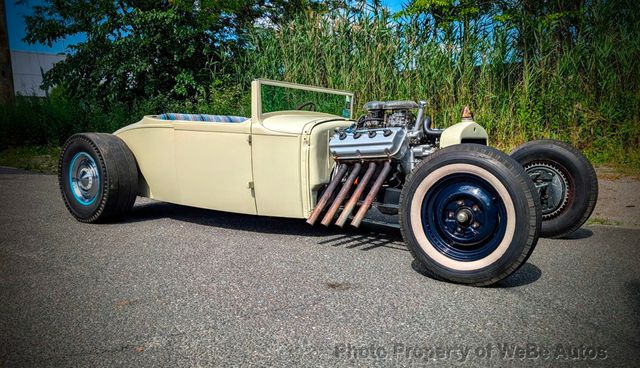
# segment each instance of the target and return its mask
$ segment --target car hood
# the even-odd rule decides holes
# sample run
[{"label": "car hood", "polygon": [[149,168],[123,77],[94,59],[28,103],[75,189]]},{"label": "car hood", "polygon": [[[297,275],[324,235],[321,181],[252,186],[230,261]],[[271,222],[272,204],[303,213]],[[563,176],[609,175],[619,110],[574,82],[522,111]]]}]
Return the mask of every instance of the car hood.
[{"label": "car hood", "polygon": [[314,126],[328,121],[345,120],[350,120],[343,117],[331,114],[318,112],[300,111],[295,110],[293,111],[282,111],[271,113],[262,114],[262,122],[263,127],[269,130],[281,133],[298,134],[309,133]]}]

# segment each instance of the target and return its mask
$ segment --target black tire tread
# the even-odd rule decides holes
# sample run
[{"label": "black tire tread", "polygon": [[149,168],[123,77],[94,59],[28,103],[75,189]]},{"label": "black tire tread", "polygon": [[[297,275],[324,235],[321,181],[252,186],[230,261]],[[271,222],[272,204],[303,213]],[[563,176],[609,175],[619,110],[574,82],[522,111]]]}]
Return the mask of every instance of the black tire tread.
[{"label": "black tire tread", "polygon": [[584,155],[577,149],[571,145],[561,141],[553,139],[542,139],[524,143],[513,150],[510,154],[512,156],[525,152],[538,146],[542,146],[546,145],[559,147],[571,153],[578,162],[578,168],[585,171],[591,195],[589,196],[586,208],[582,215],[572,226],[560,232],[545,230],[544,223],[541,232],[541,237],[552,238],[562,238],[576,231],[586,222],[593,212],[597,203],[598,193],[598,184],[597,175],[592,165]]},{"label": "black tire tread", "polygon": [[[444,279],[424,266],[421,270],[428,274],[432,278],[443,281],[452,281],[473,286],[487,286],[495,283],[505,278],[515,272],[525,263],[532,253],[536,246],[540,230],[540,223],[539,219],[541,211],[541,206],[534,184],[522,167],[518,162],[512,159],[500,151],[487,146],[476,144],[459,144],[461,145],[452,146],[459,150],[469,152],[470,155],[477,156],[481,154],[496,160],[502,164],[514,173],[520,185],[526,188],[525,193],[527,203],[535,208],[536,216],[531,216],[528,224],[530,228],[529,235],[525,247],[525,251],[521,253],[517,261],[510,267],[500,274],[492,278],[480,282],[468,283],[463,279],[459,280]],[[400,204],[399,219],[401,233],[406,244],[408,242],[407,237],[409,230],[401,225],[405,223],[403,220],[404,212],[402,211],[403,205],[407,201],[407,197],[410,193],[405,189],[422,166],[430,164],[434,160],[441,156],[449,154],[449,150],[445,149],[440,149],[433,153],[428,158],[423,160],[416,165],[411,173],[406,179],[400,198]],[[412,247],[407,246],[414,259],[421,264],[419,257]]]},{"label": "black tire tread", "polygon": [[[138,176],[138,170],[133,154],[122,140],[115,135],[104,133],[80,133],[72,136],[65,143],[61,151],[58,167],[58,176],[59,186],[66,207],[76,220],[86,223],[105,222],[117,218],[131,209],[137,196]],[[99,204],[95,211],[88,217],[82,217],[76,214],[70,205],[64,193],[63,180],[64,166],[63,158],[68,148],[78,140],[82,141],[92,148],[98,159],[96,163],[104,177],[104,187],[102,195],[99,199]]]}]

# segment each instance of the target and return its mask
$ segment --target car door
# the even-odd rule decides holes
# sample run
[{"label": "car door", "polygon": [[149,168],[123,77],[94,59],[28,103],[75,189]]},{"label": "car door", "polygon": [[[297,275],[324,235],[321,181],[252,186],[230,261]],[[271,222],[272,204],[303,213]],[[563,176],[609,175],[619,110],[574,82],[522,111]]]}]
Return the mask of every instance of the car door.
[{"label": "car door", "polygon": [[175,162],[177,183],[179,187],[181,204],[204,208],[247,214],[256,214],[256,206],[252,186],[251,151],[250,141],[251,127],[251,119],[238,123],[174,121]]}]

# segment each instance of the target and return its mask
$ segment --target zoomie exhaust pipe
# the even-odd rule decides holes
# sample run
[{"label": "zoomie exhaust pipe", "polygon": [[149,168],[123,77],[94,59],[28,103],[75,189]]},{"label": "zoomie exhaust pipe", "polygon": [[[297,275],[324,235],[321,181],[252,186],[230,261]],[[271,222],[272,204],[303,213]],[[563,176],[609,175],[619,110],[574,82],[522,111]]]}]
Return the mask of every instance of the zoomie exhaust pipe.
[{"label": "zoomie exhaust pipe", "polygon": [[340,206],[345,199],[348,193],[355,181],[360,171],[361,167],[361,163],[355,163],[350,173],[338,194],[336,198],[327,212],[324,217],[321,223],[326,226],[329,226]]},{"label": "zoomie exhaust pipe", "polygon": [[[340,164],[336,174],[329,184],[318,202],[306,222],[311,225],[315,224],[335,191],[349,170],[349,175],[324,216],[321,223],[326,226],[330,225],[334,217],[338,211],[354,185],[356,185],[355,189],[349,200],[345,205],[340,215],[335,223],[338,227],[343,227],[373,176],[378,167],[378,163],[374,162],[369,162],[367,170],[361,180],[356,184],[357,179],[362,167],[361,163],[357,162],[350,167],[348,164]],[[351,223],[352,226],[358,227],[371,207],[377,195],[391,170],[391,165],[390,161],[386,161],[377,177],[370,189]]]},{"label": "zoomie exhaust pipe", "polygon": [[336,223],[336,226],[343,227],[362,194],[365,188],[368,184],[376,169],[378,165],[374,162],[370,162],[368,168],[363,177],[357,185],[355,190],[350,199],[344,207]]},{"label": "zoomie exhaust pipe", "polygon": [[338,185],[344,176],[348,168],[346,164],[341,164],[338,169],[337,173],[330,183],[320,199],[309,217],[306,222],[311,225],[314,225],[327,203],[330,198]]},{"label": "zoomie exhaust pipe", "polygon": [[368,210],[372,205],[375,198],[382,186],[391,169],[391,165],[389,161],[386,161],[381,171],[370,190],[362,204],[360,208],[352,220],[351,225],[358,228]]}]

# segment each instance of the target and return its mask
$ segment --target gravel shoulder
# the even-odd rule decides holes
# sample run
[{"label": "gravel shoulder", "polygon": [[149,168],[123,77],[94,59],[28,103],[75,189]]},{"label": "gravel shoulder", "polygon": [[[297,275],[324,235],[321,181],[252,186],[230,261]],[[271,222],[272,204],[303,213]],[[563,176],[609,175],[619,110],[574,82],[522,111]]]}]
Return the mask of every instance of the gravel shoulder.
[{"label": "gravel shoulder", "polygon": [[604,168],[597,169],[599,185],[599,195],[596,207],[588,223],[619,226],[634,228],[640,228],[640,176],[628,176],[612,173],[610,169]]}]

